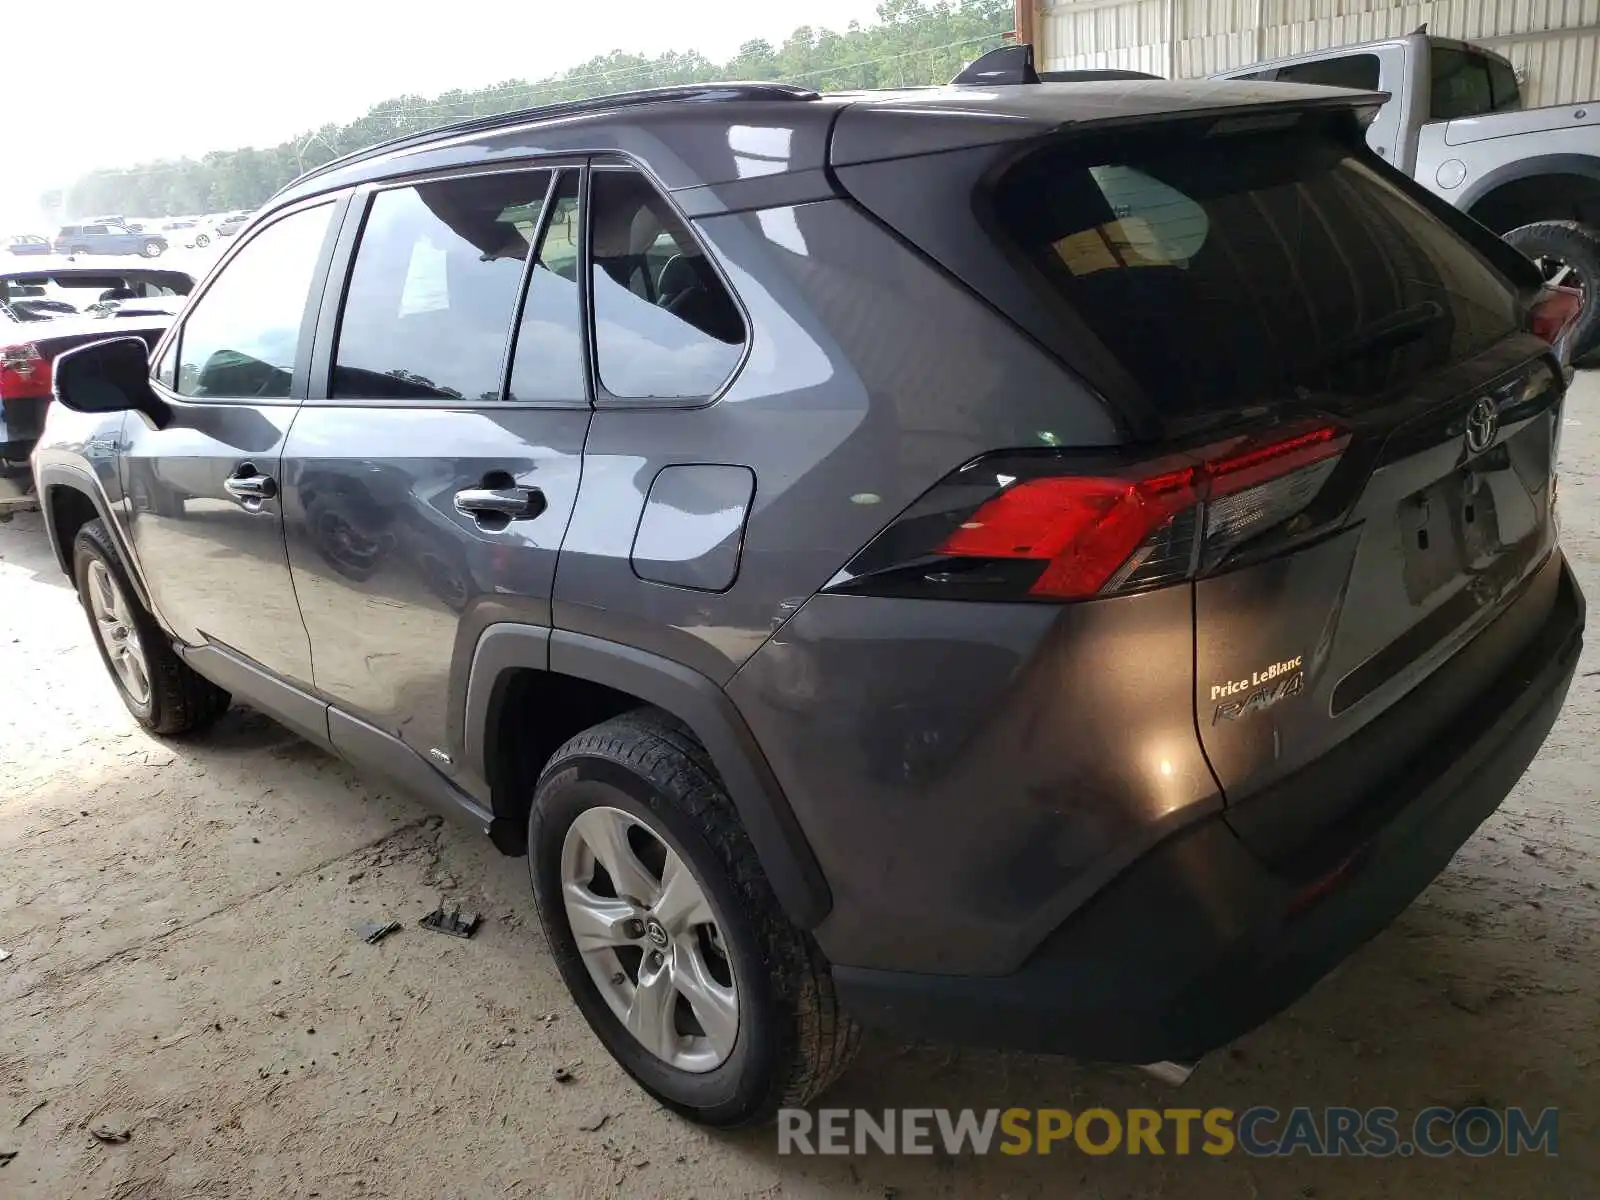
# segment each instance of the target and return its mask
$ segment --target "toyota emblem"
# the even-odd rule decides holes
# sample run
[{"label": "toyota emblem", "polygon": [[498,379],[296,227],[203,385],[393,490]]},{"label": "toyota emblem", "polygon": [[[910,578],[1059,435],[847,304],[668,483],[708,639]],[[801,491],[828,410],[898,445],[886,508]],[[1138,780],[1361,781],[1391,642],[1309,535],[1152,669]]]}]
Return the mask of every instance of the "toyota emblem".
[{"label": "toyota emblem", "polygon": [[1484,396],[1475,402],[1468,414],[1466,423],[1465,438],[1468,453],[1475,455],[1481,453],[1493,443],[1499,430],[1499,418],[1496,405],[1490,397]]}]

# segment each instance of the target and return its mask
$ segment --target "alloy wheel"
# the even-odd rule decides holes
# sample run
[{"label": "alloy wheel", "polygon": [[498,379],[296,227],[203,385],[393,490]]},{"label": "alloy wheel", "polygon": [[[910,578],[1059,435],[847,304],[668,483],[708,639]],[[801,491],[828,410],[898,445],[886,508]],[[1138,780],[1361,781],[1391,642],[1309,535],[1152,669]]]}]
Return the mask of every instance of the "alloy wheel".
[{"label": "alloy wheel", "polygon": [[1587,282],[1578,269],[1557,255],[1547,253],[1535,256],[1533,260],[1547,285],[1570,287],[1576,289],[1581,293],[1587,291]]},{"label": "alloy wheel", "polygon": [[583,811],[566,832],[561,855],[561,894],[572,935],[591,977],[611,1011],[640,1044],[668,1065],[694,1074],[713,1070],[729,1057],[737,1039],[740,1015],[737,990],[719,919],[700,882],[681,857],[636,816],[616,808],[600,806]]},{"label": "alloy wheel", "polygon": [[115,579],[103,561],[96,559],[89,563],[87,574],[89,599],[97,633],[120,685],[136,705],[143,706],[149,703],[151,695],[149,667],[129,605]]}]

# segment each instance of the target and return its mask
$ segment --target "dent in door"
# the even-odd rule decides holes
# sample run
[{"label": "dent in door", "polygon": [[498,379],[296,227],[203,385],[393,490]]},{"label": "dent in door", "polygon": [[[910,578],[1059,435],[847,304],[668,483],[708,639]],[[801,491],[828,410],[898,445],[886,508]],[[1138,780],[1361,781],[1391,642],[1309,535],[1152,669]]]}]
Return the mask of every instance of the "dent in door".
[{"label": "dent in door", "polygon": [[644,581],[717,593],[731,588],[737,576],[744,532],[755,487],[755,475],[748,467],[704,464],[681,464],[664,467],[652,482],[629,556],[634,572]]}]

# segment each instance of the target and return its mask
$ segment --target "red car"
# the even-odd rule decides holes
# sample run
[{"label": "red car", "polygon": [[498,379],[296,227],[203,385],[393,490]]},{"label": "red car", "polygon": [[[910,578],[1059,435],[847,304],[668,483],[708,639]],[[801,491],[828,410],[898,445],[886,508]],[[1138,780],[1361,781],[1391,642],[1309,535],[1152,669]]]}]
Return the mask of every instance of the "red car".
[{"label": "red car", "polygon": [[[134,334],[153,348],[194,286],[193,276],[177,271],[64,268],[40,272],[0,272],[0,520],[19,508],[33,507],[33,487],[28,458],[41,432],[52,386],[52,367],[56,356],[68,349],[102,338]],[[49,286],[59,298],[48,300],[49,307],[40,307],[38,292]]]}]

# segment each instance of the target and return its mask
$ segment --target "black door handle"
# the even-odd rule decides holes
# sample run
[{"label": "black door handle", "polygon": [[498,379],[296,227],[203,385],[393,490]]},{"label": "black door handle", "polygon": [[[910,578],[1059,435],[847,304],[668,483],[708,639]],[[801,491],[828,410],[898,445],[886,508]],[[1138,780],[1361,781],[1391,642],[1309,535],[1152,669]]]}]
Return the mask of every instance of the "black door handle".
[{"label": "black door handle", "polygon": [[224,489],[231,496],[248,504],[252,502],[258,507],[260,502],[275,497],[277,493],[277,485],[272,477],[259,473],[253,464],[245,463],[237,467],[231,476],[224,481]]},{"label": "black door handle", "polygon": [[547,507],[545,498],[541,490],[535,487],[510,486],[506,487],[481,487],[458,491],[454,497],[455,506],[460,512],[477,517],[500,517],[509,520],[534,518],[540,515]]}]

